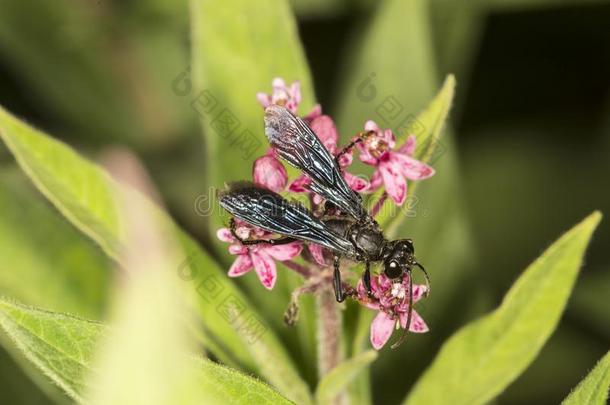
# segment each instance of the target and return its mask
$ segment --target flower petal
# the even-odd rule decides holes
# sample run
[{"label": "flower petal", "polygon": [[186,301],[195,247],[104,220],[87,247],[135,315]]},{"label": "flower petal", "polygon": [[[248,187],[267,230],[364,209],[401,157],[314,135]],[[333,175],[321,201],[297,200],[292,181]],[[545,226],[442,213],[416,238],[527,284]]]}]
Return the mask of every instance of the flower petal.
[{"label": "flower petal", "polygon": [[264,252],[268,254],[276,260],[283,261],[289,260],[295,257],[301,253],[302,247],[301,242],[296,241],[294,242],[282,245],[271,245],[263,247]]},{"label": "flower petal", "polygon": [[[356,288],[358,296],[358,301],[367,308],[375,310],[379,310],[379,303],[375,297],[369,297],[361,278],[357,284]],[[373,294],[374,296],[374,291]]]},{"label": "flower petal", "polygon": [[369,188],[369,183],[365,180],[357,176],[351,174],[347,172],[343,172],[343,176],[347,183],[349,187],[353,190],[357,192],[360,192],[365,190]]},{"label": "flower petal", "polygon": [[228,272],[228,277],[237,277],[242,275],[246,273],[252,269],[253,265],[251,257],[247,254],[237,256],[234,262],[230,268]]},{"label": "flower petal", "polygon": [[381,174],[381,172],[378,167],[375,171],[369,182],[369,185],[366,191],[367,192],[371,192],[375,191],[383,185],[383,180]]},{"label": "flower petal", "polygon": [[251,257],[254,268],[260,280],[264,287],[270,290],[274,287],[277,277],[276,267],[275,263],[271,257],[264,251],[259,250],[251,253]]},{"label": "flower petal", "polygon": [[404,154],[408,156],[413,156],[416,146],[416,138],[414,135],[410,135],[407,139],[405,143],[396,151],[403,154]]},{"label": "flower petal", "polygon": [[298,177],[289,185],[288,190],[292,192],[306,192],[310,191],[308,187],[311,183],[311,182],[310,178],[305,175],[301,175]]},{"label": "flower petal", "polygon": [[389,161],[381,163],[379,167],[383,180],[387,194],[392,198],[397,205],[402,205],[406,198],[407,187],[405,179],[400,171],[400,167],[393,158],[396,153],[392,153]]},{"label": "flower petal", "polygon": [[418,301],[426,294],[427,290],[428,290],[426,285],[420,284],[414,284],[413,289],[413,302],[417,302]]},{"label": "flower petal", "polygon": [[353,151],[351,150],[339,156],[339,164],[341,168],[345,168],[349,166],[353,163]]},{"label": "flower petal", "polygon": [[235,241],[235,239],[232,234],[229,228],[224,227],[217,230],[217,238],[222,241],[225,242],[231,243]]},{"label": "flower petal", "polygon": [[399,153],[392,153],[391,159],[396,162],[403,176],[411,180],[422,180],[430,177],[434,175],[435,171],[432,167],[409,156]]},{"label": "flower petal", "polygon": [[[411,321],[409,329],[410,332],[419,333],[424,333],[430,331],[427,325],[421,316],[413,309]],[[408,318],[408,312],[400,313],[400,320],[401,328],[405,329]]]},{"label": "flower petal", "polygon": [[302,98],[301,93],[300,86],[300,82],[298,81],[294,81],[296,82],[293,82],[288,90],[288,92],[292,100],[292,101],[297,108],[300,103]]},{"label": "flower petal", "polygon": [[382,139],[387,143],[389,148],[393,149],[395,145],[395,137],[392,130],[390,129],[384,129],[382,133]]},{"label": "flower petal", "polygon": [[360,153],[359,154],[359,159],[364,163],[370,165],[376,166],[378,163],[378,159],[371,154],[369,150],[369,149],[365,143],[362,142],[357,144],[357,146],[356,146]]},{"label": "flower petal", "polygon": [[228,250],[230,254],[235,255],[240,255],[248,253],[248,248],[238,243],[235,243],[230,245]]},{"label": "flower petal", "polygon": [[337,148],[338,137],[338,133],[335,125],[332,118],[327,115],[322,115],[312,121],[310,125],[312,130],[320,140],[326,148],[328,150],[333,154],[334,154]]},{"label": "flower petal", "polygon": [[370,337],[372,346],[377,350],[381,349],[386,343],[389,339],[395,328],[396,320],[392,319],[384,312],[379,312],[371,324],[371,335]]},{"label": "flower petal", "polygon": [[259,103],[264,108],[265,108],[271,104],[271,97],[267,94],[262,92],[258,92],[256,95],[256,97]]},{"label": "flower petal", "polygon": [[273,91],[282,91],[286,90],[286,87],[285,82],[282,78],[278,77],[277,77],[272,80],[272,85]]},{"label": "flower petal", "polygon": [[316,263],[322,266],[326,266],[326,262],[324,258],[324,249],[322,246],[315,244],[310,244],[309,243],[308,248],[312,256]]},{"label": "flower petal", "polygon": [[281,162],[271,155],[265,155],[255,160],[253,167],[253,179],[254,183],[275,192],[280,192],[285,188],[288,178],[286,170]]},{"label": "flower petal", "polygon": [[373,121],[372,120],[368,120],[367,122],[366,120],[364,127],[365,131],[373,131],[379,133],[380,129],[378,125]]}]

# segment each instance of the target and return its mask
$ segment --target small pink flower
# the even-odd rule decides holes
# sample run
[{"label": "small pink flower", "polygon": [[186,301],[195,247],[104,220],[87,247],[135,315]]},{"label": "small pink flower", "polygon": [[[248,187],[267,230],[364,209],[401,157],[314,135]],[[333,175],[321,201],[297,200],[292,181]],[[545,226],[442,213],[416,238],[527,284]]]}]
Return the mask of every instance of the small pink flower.
[{"label": "small pink flower", "polygon": [[265,108],[270,105],[274,104],[283,106],[295,114],[301,101],[300,83],[297,81],[293,82],[290,86],[286,86],[285,81],[281,78],[275,78],[272,82],[272,87],[273,89],[271,94],[267,94],[262,92],[257,93],[256,97],[261,105]]},{"label": "small pink flower", "polygon": [[[408,320],[409,304],[409,275],[405,273],[401,281],[395,281],[382,274],[371,278],[372,297],[368,296],[361,280],[357,286],[358,300],[367,307],[379,311],[371,325],[371,344],[377,350],[383,347],[389,339],[395,329],[405,329]],[[429,330],[425,322],[416,311],[412,310],[409,332],[424,333]],[[413,284],[413,304],[420,300],[427,290],[427,286]]]},{"label": "small pink flower", "polygon": [[[327,115],[314,115],[309,124],[312,130],[331,154],[336,155],[339,151],[337,146],[338,140],[338,132],[334,123],[331,117]],[[359,192],[369,188],[368,181],[344,171],[343,176],[347,183],[354,191]],[[309,192],[308,187],[312,181],[305,175],[301,175],[294,180],[289,186],[289,191],[296,192]],[[339,160],[339,166],[344,169],[353,163],[353,155],[351,151],[341,156]]]},{"label": "small pink flower", "polygon": [[308,245],[308,248],[314,260],[317,264],[322,266],[326,266],[326,261],[324,257],[324,249],[322,246],[315,244],[312,243]]},{"label": "small pink flower", "polygon": [[[290,260],[300,254],[302,248],[300,242],[295,242],[283,245],[274,246],[269,244],[264,243],[251,246],[244,246],[234,237],[228,228],[222,228],[217,231],[217,238],[225,242],[230,243],[228,250],[233,255],[237,256],[228,273],[229,277],[238,277],[254,269],[264,287],[270,290],[274,287],[277,278],[277,274],[275,260],[280,261],[285,261]],[[236,233],[243,239],[262,239],[269,238],[272,234],[260,229],[252,227],[242,222],[238,222]]]},{"label": "small pink flower", "polygon": [[387,193],[397,205],[402,205],[406,199],[407,191],[407,180],[421,180],[431,177],[435,172],[433,168],[424,163],[412,158],[415,148],[415,136],[410,136],[405,144],[397,150],[393,150],[395,146],[395,138],[391,129],[381,130],[374,121],[366,121],[365,126],[365,131],[370,131],[374,133],[366,138],[364,142],[357,145],[360,152],[360,160],[365,163],[376,167],[368,191],[373,191],[384,185]]},{"label": "small pink flower", "polygon": [[253,168],[253,179],[254,183],[275,192],[280,192],[286,187],[288,176],[285,168],[281,162],[276,157],[273,149],[269,149],[267,153],[254,161]]}]

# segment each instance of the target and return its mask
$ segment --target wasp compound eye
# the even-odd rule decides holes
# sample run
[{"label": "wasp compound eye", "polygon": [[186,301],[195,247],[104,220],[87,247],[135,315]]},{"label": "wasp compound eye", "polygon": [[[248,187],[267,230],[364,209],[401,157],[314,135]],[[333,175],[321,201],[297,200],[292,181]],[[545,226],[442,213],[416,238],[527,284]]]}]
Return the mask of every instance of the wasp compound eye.
[{"label": "wasp compound eye", "polygon": [[387,263],[386,263],[385,267],[384,272],[386,276],[393,279],[396,278],[400,277],[402,275],[403,271],[400,265],[397,261],[393,260],[392,260]]}]

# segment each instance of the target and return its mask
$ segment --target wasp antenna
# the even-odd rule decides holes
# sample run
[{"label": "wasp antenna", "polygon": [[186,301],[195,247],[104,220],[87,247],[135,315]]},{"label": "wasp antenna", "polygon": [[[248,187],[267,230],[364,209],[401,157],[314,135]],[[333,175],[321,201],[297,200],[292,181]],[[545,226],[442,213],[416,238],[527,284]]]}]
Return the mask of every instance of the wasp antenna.
[{"label": "wasp antenna", "polygon": [[429,295],[431,290],[430,283],[430,279],[428,274],[424,267],[419,263],[417,262],[413,263],[418,267],[420,268],[420,269],[423,273],[425,277],[426,284],[427,290],[426,288],[426,293],[424,294],[427,298]]},{"label": "wasp antenna", "polygon": [[413,309],[413,287],[412,276],[411,271],[408,271],[409,281],[409,306],[406,325],[403,331],[401,336],[391,347],[391,349],[395,349],[403,343],[406,338],[409,331],[412,319]]}]

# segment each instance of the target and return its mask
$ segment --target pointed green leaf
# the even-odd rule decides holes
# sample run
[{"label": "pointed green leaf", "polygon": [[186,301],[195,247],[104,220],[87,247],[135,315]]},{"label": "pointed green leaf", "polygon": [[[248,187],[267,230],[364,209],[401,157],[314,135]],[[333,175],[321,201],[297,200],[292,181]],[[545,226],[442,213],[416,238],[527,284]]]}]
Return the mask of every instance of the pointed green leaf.
[{"label": "pointed green leaf", "polygon": [[[109,279],[113,269],[111,262],[101,251],[63,219],[30,185],[24,182],[25,178],[17,166],[4,168],[0,176],[0,222],[0,257],[11,266],[0,272],[0,295],[10,296],[26,304],[47,308],[55,311],[72,313],[94,319],[100,319],[105,305]],[[23,226],[30,223],[37,226]]]},{"label": "pointed green leaf", "polygon": [[[405,138],[412,133],[416,136],[417,146],[415,157],[424,162],[428,163],[439,144],[442,131],[445,126],[451,106],[454,95],[455,85],[455,79],[453,75],[448,75],[443,85],[435,97],[429,104],[417,117],[414,126],[409,128],[402,134],[402,138]],[[388,199],[377,218],[378,222],[386,231],[389,236],[395,236],[399,226],[406,220],[408,211],[404,210],[399,211],[398,215],[390,206],[395,204]],[[410,195],[414,195],[418,182],[412,182],[409,187],[409,191]],[[373,196],[373,201],[380,196],[380,192]],[[415,126],[420,129],[415,131]]]},{"label": "pointed green leaf", "polygon": [[[83,404],[87,373],[98,371],[92,369],[92,361],[97,342],[111,330],[102,324],[59,313],[54,313],[29,307],[4,299],[0,299],[0,325],[29,360],[31,361],[75,400]],[[202,359],[196,359],[201,375],[200,383],[207,389],[209,387],[213,395],[220,396],[229,403],[246,404],[285,403],[289,403],[268,386],[250,377]]]},{"label": "pointed green leaf", "polygon": [[202,388],[214,398],[218,404],[230,403],[240,405],[258,405],[277,404],[281,405],[293,403],[282,396],[266,384],[256,379],[243,374],[233,369],[226,367],[220,366],[210,361],[200,359],[196,359],[200,365],[203,376],[201,379]]},{"label": "pointed green leaf", "polygon": [[0,299],[0,324],[3,329],[28,359],[33,363],[49,378],[75,400],[82,402],[85,385],[85,376],[90,370],[90,360],[99,337],[106,333],[107,329],[100,323],[86,320],[68,315],[40,310],[25,306],[5,299]]},{"label": "pointed green leaf", "polygon": [[562,405],[602,405],[607,404],[609,389],[610,391],[610,350],[597,364],[595,367],[578,385],[562,403]]},{"label": "pointed green leaf", "polygon": [[494,398],[524,370],[535,358],[557,325],[580,269],[585,251],[593,232],[601,219],[601,213],[595,212],[565,234],[543,253],[520,277],[506,295],[500,307],[490,314],[466,326],[453,335],[443,346],[433,363],[420,379],[406,400],[407,404],[425,403],[430,404],[475,404],[484,403]]},{"label": "pointed green leaf", "polygon": [[[263,110],[256,98],[257,92],[271,93],[271,80],[276,77],[282,77],[289,83],[296,80],[300,81],[304,99],[299,111],[307,113],[313,105],[314,95],[308,66],[299,40],[295,21],[287,1],[283,0],[270,0],[262,2],[254,2],[246,0],[227,0],[220,2],[209,0],[191,0],[192,46],[192,72],[197,93],[204,91],[216,105],[201,106],[201,112],[206,138],[208,157],[208,172],[211,187],[222,187],[225,181],[249,178],[251,174],[251,163],[253,158],[264,153],[269,148],[263,129]],[[236,125],[215,125],[214,119],[230,116],[235,118]],[[244,139],[238,137],[246,131]],[[207,101],[202,98],[199,102]]]},{"label": "pointed green leaf", "polygon": [[373,350],[369,350],[343,362],[333,369],[319,382],[315,395],[318,404],[331,404],[338,393],[345,389],[359,374],[367,369],[377,357],[377,352]]},{"label": "pointed green leaf", "polygon": [[[124,226],[117,212],[115,197],[123,193],[139,194],[111,179],[105,171],[81,157],[67,146],[30,127],[0,108],[0,136],[14,155],[21,167],[37,187],[70,222],[100,245],[109,256],[117,260],[124,240]],[[309,390],[298,374],[292,361],[276,337],[244,295],[230,282],[225,273],[211,257],[199,247],[195,241],[175,227],[176,236],[184,252],[184,261],[175,264],[176,274],[196,289],[202,323],[225,351],[247,367],[257,368],[266,379],[291,399],[305,403],[310,400]],[[159,210],[159,215],[171,222],[170,218]]]},{"label": "pointed green leaf", "polygon": [[[88,378],[88,390],[85,396],[87,403],[104,405],[109,404],[121,405],[144,404],[148,405],[221,403],[230,402],[260,401],[267,393],[254,386],[250,394],[239,391],[241,378],[238,373],[219,381],[216,377],[218,373],[206,362],[194,362],[191,355],[198,350],[193,335],[189,333],[192,317],[187,286],[174,276],[171,270],[179,251],[162,223],[156,220],[156,212],[139,199],[122,196],[120,203],[125,218],[127,241],[122,256],[123,269],[130,276],[121,279],[117,286],[109,331],[99,344]],[[127,175],[143,189],[149,190],[152,186],[147,184],[143,175],[121,173],[119,168],[119,175]],[[230,393],[238,393],[237,398],[231,398]],[[120,155],[117,159],[126,159]]]}]

